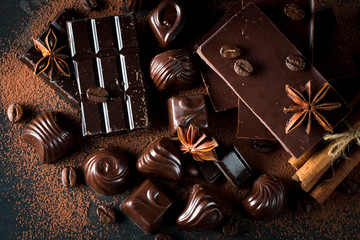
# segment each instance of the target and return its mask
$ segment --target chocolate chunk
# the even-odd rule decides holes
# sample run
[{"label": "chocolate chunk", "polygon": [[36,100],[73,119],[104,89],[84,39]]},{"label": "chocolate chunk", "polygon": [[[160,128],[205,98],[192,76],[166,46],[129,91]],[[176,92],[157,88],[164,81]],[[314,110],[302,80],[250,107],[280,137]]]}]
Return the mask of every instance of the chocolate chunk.
[{"label": "chocolate chunk", "polygon": [[234,236],[238,233],[239,229],[239,222],[236,218],[232,217],[230,218],[228,218],[224,223],[222,229],[222,231],[224,235],[229,237]]},{"label": "chocolate chunk", "polygon": [[126,0],[126,8],[130,10],[135,11],[144,10],[148,5],[148,0]]},{"label": "chocolate chunk", "polygon": [[159,54],[152,59],[150,67],[150,76],[155,86],[159,91],[170,90],[180,90],[188,88],[192,85],[195,79],[196,72],[197,68],[192,56],[191,53],[181,49],[174,49]]},{"label": "chocolate chunk", "polygon": [[177,126],[189,127],[191,123],[196,127],[200,129],[201,131],[205,132],[209,131],[209,122],[208,111],[206,107],[206,100],[204,95],[194,95],[190,96],[184,96],[172,97],[168,99],[167,103],[168,107],[169,119],[169,132],[172,137],[177,135]]},{"label": "chocolate chunk", "polygon": [[65,188],[66,187],[71,187],[75,186],[77,181],[77,177],[76,170],[72,167],[65,167],[62,171],[62,182]]},{"label": "chocolate chunk", "polygon": [[283,210],[286,202],[285,195],[285,190],[283,185],[281,181],[277,180],[274,176],[262,175],[254,182],[251,193],[243,200],[243,208],[249,217],[256,220],[270,220],[275,218],[279,216]]},{"label": "chocolate chunk", "polygon": [[267,140],[263,139],[256,139],[252,141],[252,144],[253,148],[259,152],[264,153],[268,153],[274,150],[277,146],[276,141]]},{"label": "chocolate chunk", "polygon": [[208,183],[212,184],[213,183],[222,175],[222,173],[218,167],[217,167],[213,161],[209,161],[211,162],[207,162],[199,163],[199,169],[202,175]]},{"label": "chocolate chunk", "polygon": [[145,148],[138,159],[136,166],[138,171],[143,174],[149,176],[158,176],[173,181],[179,181],[181,177],[182,171],[182,167],[179,155],[174,145],[169,138],[164,137],[155,140],[149,145]]},{"label": "chocolate chunk", "polygon": [[[135,28],[134,17],[130,14],[110,17],[91,19],[86,19],[71,21],[67,23],[71,53],[78,81],[81,101],[82,128],[84,136],[115,134],[137,129],[144,128],[149,126],[148,112],[145,94],[144,84],[139,59],[139,50]],[[86,93],[90,87],[100,87],[105,89],[109,94],[108,101],[100,103],[94,103],[88,100]]]},{"label": "chocolate chunk", "polygon": [[22,135],[22,139],[27,143],[33,146],[40,160],[43,164],[47,164],[54,163],[58,160],[62,158],[65,154],[75,143],[75,136],[72,134],[62,129],[58,121],[58,117],[57,113],[53,112],[44,112],[38,115],[27,124],[24,129]]},{"label": "chocolate chunk", "polygon": [[95,192],[102,194],[109,195],[113,195],[118,193],[122,191],[126,187],[125,183],[130,175],[130,170],[127,157],[124,153],[114,148],[107,147],[109,148],[101,148],[90,153],[85,159],[83,165],[83,169],[85,181]]},{"label": "chocolate chunk", "polygon": [[190,164],[189,162],[186,166],[186,168],[185,172],[187,176],[194,177],[198,177],[200,173],[199,170],[199,169],[195,164],[190,162]]},{"label": "chocolate chunk", "polygon": [[16,103],[14,104],[12,104],[8,107],[7,112],[8,119],[12,122],[18,122],[22,119],[23,113],[23,109],[21,105]]},{"label": "chocolate chunk", "polygon": [[185,25],[185,21],[183,11],[180,5],[176,1],[172,0],[163,0],[149,15],[149,20],[150,26],[157,40],[161,47],[165,49],[169,47],[169,46],[174,40]]},{"label": "chocolate chunk", "polygon": [[199,184],[193,186],[187,205],[184,210],[180,215],[177,220],[177,225],[182,228],[189,231],[206,231],[211,230],[218,226],[222,222],[223,218],[223,214],[221,210],[215,200],[213,196],[209,194],[205,187]]},{"label": "chocolate chunk", "polygon": [[151,233],[155,231],[161,224],[164,217],[173,204],[172,200],[162,191],[154,184],[148,179],[141,184],[137,190],[136,190],[126,199],[123,202],[120,206],[120,209],[137,225],[146,233]]},{"label": "chocolate chunk", "polygon": [[99,217],[100,221],[107,223],[114,223],[116,220],[116,215],[114,211],[111,207],[105,205],[101,205],[97,208],[96,212]]}]

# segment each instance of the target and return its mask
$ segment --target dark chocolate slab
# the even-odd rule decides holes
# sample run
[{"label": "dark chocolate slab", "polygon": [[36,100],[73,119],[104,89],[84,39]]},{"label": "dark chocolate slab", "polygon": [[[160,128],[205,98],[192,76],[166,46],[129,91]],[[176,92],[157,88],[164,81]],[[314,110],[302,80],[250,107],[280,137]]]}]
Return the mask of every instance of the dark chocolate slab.
[{"label": "dark chocolate slab", "polygon": [[[147,127],[149,126],[148,114],[143,77],[141,70],[139,58],[139,51],[133,15],[121,15],[94,19],[86,19],[71,21],[67,24],[71,54],[74,64],[79,91],[81,98],[82,126],[84,136],[103,134],[112,134]],[[100,103],[95,103],[88,100],[86,96],[86,92],[89,87],[101,87],[106,89],[109,93],[109,98],[106,102]]]},{"label": "dark chocolate slab", "polygon": [[[283,113],[283,108],[294,104],[284,91],[287,84],[299,89],[311,80],[313,91],[318,90],[326,81],[309,63],[304,71],[296,72],[290,71],[285,64],[286,57],[290,55],[303,56],[291,43],[254,4],[249,4],[231,19],[199,48],[197,52],[209,66],[221,76],[258,118],[271,132],[279,141],[287,151],[295,157],[299,157],[307,150],[321,140],[325,130],[317,124],[313,124],[310,135],[305,134],[305,123],[289,134],[285,134],[285,125],[292,115]],[[253,75],[246,77],[240,77],[234,70],[234,59],[225,59],[220,56],[219,50],[223,44],[240,46],[246,52],[242,57],[251,62],[254,67]],[[352,111],[334,89],[330,88],[326,97],[326,102],[340,102],[342,107],[324,114],[332,126],[336,126],[340,122]]]}]

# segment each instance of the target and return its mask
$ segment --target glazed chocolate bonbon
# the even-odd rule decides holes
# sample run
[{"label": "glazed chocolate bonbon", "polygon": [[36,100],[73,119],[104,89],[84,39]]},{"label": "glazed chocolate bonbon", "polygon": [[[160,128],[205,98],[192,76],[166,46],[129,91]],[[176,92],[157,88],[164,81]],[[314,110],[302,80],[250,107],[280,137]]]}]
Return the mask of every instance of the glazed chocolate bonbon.
[{"label": "glazed chocolate bonbon", "polygon": [[126,181],[130,175],[130,168],[128,163],[128,159],[126,154],[115,148],[102,148],[92,152],[88,155],[84,161],[83,166],[83,170],[85,181],[95,192],[102,194],[109,195],[113,195],[118,193],[124,190]]},{"label": "glazed chocolate bonbon", "polygon": [[172,200],[157,186],[148,179],[147,179],[120,205],[120,209],[137,225],[146,233],[152,233],[160,226],[165,215],[169,210],[173,204]]},{"label": "glazed chocolate bonbon", "polygon": [[42,163],[47,164],[54,163],[58,160],[65,155],[65,154],[75,143],[75,136],[67,131],[63,130],[58,121],[58,114],[54,112],[43,112],[30,121],[25,127],[22,134],[22,139],[27,143],[33,146]]},{"label": "glazed chocolate bonbon", "polygon": [[[149,123],[148,114],[143,77],[141,70],[139,58],[139,51],[135,27],[134,18],[131,14],[93,19],[85,19],[67,22],[67,25],[71,54],[73,61],[81,100],[82,128],[84,136],[112,134],[148,127]],[[86,95],[89,88],[98,87],[106,90],[109,94],[106,102],[97,103],[89,100]]]}]

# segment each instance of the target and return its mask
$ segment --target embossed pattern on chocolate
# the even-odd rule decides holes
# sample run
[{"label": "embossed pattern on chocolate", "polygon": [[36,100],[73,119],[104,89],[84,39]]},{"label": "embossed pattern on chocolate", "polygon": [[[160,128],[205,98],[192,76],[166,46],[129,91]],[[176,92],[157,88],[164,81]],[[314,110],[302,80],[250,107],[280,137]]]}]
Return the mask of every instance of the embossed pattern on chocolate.
[{"label": "embossed pattern on chocolate", "polygon": [[138,171],[143,174],[149,176],[159,176],[167,179],[172,181],[176,181],[180,180],[182,171],[182,167],[179,155],[175,147],[169,138],[164,137],[155,140],[149,145],[144,149],[139,158],[136,165]]},{"label": "embossed pattern on chocolate", "polygon": [[190,231],[207,231],[212,229],[218,226],[222,222],[223,218],[223,214],[215,200],[207,191],[202,185],[198,184],[193,186],[186,208],[180,215],[177,220],[177,223],[180,227]]},{"label": "embossed pattern on chocolate", "polygon": [[285,195],[285,190],[283,184],[273,176],[261,175],[254,183],[250,195],[243,200],[243,208],[249,217],[256,220],[270,220],[278,217],[281,213],[284,207],[286,202]]},{"label": "embossed pattern on chocolate", "polygon": [[62,129],[58,122],[57,118],[57,114],[54,112],[44,112],[37,116],[28,123],[25,127],[22,134],[22,139],[27,143],[33,146],[41,162],[45,164],[55,163],[58,160],[74,145],[75,141],[75,136],[72,134]]},{"label": "embossed pattern on chocolate", "polygon": [[152,59],[150,67],[150,75],[156,88],[160,91],[168,90],[180,90],[188,88],[192,85],[195,79],[196,72],[197,68],[192,56],[188,51],[181,49],[173,49],[159,54]]},{"label": "embossed pattern on chocolate", "polygon": [[107,195],[111,195],[116,194],[120,192],[124,189],[127,178],[130,176],[130,169],[128,165],[128,160],[126,154],[114,148],[102,148],[92,152],[88,155],[84,161],[83,166],[84,177],[86,182],[92,189],[98,193]]}]

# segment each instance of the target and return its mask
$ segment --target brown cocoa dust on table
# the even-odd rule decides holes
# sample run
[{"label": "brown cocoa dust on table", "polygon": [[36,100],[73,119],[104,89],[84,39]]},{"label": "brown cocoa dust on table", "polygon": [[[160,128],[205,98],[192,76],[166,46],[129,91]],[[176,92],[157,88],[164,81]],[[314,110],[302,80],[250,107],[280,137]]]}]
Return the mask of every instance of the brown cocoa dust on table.
[{"label": "brown cocoa dust on table", "polygon": [[[146,236],[119,211],[119,204],[144,180],[134,170],[136,157],[149,142],[163,136],[168,136],[166,100],[170,95],[159,95],[150,88],[150,117],[153,125],[150,129],[136,131],[117,136],[81,140],[65,158],[53,165],[42,165],[33,149],[21,140],[21,132],[27,122],[37,114],[43,111],[59,111],[75,127],[65,126],[80,136],[81,123],[80,113],[63,99],[17,59],[17,55],[25,49],[25,45],[31,42],[31,38],[38,35],[46,25],[51,20],[64,8],[72,8],[85,17],[98,17],[118,14],[126,12],[123,1],[113,0],[104,1],[99,11],[87,12],[81,9],[81,1],[75,0],[58,1],[48,0],[35,10],[28,9],[31,14],[29,21],[23,25],[17,39],[3,43],[9,47],[2,53],[0,73],[0,99],[2,130],[0,149],[2,155],[0,166],[7,173],[0,179],[0,183],[10,187],[10,193],[5,194],[6,201],[15,201],[12,211],[16,216],[16,227],[12,231],[12,239],[46,239],[50,238],[65,239],[73,238],[82,239],[121,239],[125,236],[152,239],[152,235]],[[320,238],[337,239],[346,237],[359,239],[360,235],[350,228],[360,224],[358,216],[359,206],[360,194],[347,195],[337,190],[322,207],[316,207],[308,214],[294,207],[296,198],[290,198],[284,213],[278,219],[264,223],[247,220],[241,213],[241,201],[250,190],[251,182],[241,189],[233,188],[224,178],[212,185],[206,184],[202,178],[185,177],[178,185],[164,184],[165,188],[184,188],[187,193],[194,183],[203,183],[213,193],[227,215],[231,213],[242,220],[237,236],[260,239],[275,236],[279,239],[293,238],[302,239]],[[116,196],[102,196],[95,193],[81,181],[77,186],[66,189],[61,182],[61,171],[66,166],[73,166],[81,173],[82,161],[92,150],[107,146],[116,146],[128,153],[133,172],[133,176],[126,191]],[[287,163],[289,156],[282,148],[267,154],[259,153],[252,148],[250,140],[235,139],[237,119],[236,110],[215,114],[208,103],[211,116],[212,136],[225,145],[234,144],[240,151],[253,169],[256,177],[266,172],[283,180],[290,196],[296,195],[296,185],[290,179],[294,171]],[[319,1],[320,5],[334,4],[336,15],[343,30],[345,39],[355,60],[359,60],[360,54],[360,3],[333,4],[339,1]],[[100,205],[107,205],[114,208],[119,218],[115,224],[105,224],[99,221],[95,209]],[[6,108],[13,103],[18,103],[25,107],[24,119],[17,123],[11,123],[6,116]],[[215,239],[224,238],[220,230],[202,234],[187,234],[171,227],[172,234],[180,239],[200,238]],[[148,32],[144,13],[140,13],[138,17],[140,41]],[[189,95],[197,93],[206,93],[199,77],[193,88],[178,94]],[[223,10],[235,2],[230,0],[222,1],[211,1],[215,8]],[[360,166],[349,175],[352,180],[360,181]],[[126,229],[130,226],[140,236],[129,236]],[[148,69],[148,60],[153,56],[145,56],[144,69]],[[153,55],[162,51],[158,49]]]}]

